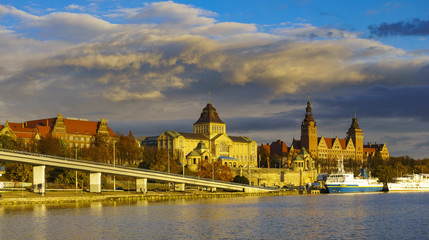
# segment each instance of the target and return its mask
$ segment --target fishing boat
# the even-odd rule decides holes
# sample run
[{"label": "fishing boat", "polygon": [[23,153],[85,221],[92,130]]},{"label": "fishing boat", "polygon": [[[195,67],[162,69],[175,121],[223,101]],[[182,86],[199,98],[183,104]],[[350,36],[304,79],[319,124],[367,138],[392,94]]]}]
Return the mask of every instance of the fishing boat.
[{"label": "fishing boat", "polygon": [[363,168],[359,176],[355,178],[353,173],[345,172],[343,164],[343,158],[338,160],[338,171],[335,173],[329,174],[325,184],[330,194],[331,193],[344,193],[367,192],[377,192],[383,190],[383,183],[379,183],[377,178],[373,178],[368,176],[367,169]]},{"label": "fishing boat", "polygon": [[397,177],[392,179],[392,182],[387,184],[389,191],[429,191],[429,174],[408,174],[410,175],[405,175],[401,177]]}]

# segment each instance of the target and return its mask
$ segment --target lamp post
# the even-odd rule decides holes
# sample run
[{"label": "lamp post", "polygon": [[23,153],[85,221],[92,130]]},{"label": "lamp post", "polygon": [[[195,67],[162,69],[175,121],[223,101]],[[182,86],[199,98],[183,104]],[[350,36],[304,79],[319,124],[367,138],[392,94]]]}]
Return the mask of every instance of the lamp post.
[{"label": "lamp post", "polygon": [[248,171],[249,181],[249,185],[251,185],[251,177],[250,162],[250,157],[254,157],[252,156],[248,156]]},{"label": "lamp post", "polygon": [[[115,141],[113,141],[113,166],[114,168],[116,163],[115,150]],[[116,189],[115,175],[113,177],[113,190],[115,193]]]},{"label": "lamp post", "polygon": [[167,151],[168,165],[168,173],[170,173],[170,163],[169,152],[170,152],[168,148],[167,147]]},{"label": "lamp post", "polygon": [[[78,186],[78,181],[77,170],[75,170],[75,183],[76,187],[75,185],[76,190],[76,194],[77,196]],[[75,158],[77,161],[77,148],[75,148]]]}]

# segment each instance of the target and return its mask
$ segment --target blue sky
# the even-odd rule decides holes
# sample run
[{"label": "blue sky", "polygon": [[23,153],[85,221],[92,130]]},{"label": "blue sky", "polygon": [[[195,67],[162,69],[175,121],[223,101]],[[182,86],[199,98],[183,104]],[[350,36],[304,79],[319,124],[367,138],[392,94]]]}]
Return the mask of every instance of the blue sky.
[{"label": "blue sky", "polygon": [[56,116],[59,112],[66,116],[93,119],[107,118],[114,130],[126,133],[131,130],[138,136],[157,135],[166,130],[192,132],[192,125],[209,99],[207,92],[212,92],[212,102],[225,122],[230,135],[248,135],[258,142],[269,143],[281,138],[289,145],[293,138],[298,138],[308,96],[310,96],[320,136],[344,138],[356,111],[366,142],[386,142],[392,156],[408,155],[418,158],[428,157],[429,147],[428,77],[429,73],[429,3],[425,1],[240,1],[102,1],[0,1],[0,121],[19,121]]}]

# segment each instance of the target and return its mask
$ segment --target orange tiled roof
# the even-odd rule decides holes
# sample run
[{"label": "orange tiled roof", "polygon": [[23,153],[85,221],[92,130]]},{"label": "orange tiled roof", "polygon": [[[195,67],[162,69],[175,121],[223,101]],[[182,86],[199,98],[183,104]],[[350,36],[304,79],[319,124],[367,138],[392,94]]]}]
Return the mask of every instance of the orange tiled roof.
[{"label": "orange tiled roof", "polygon": [[346,149],[346,139],[339,139],[340,144],[342,149]]},{"label": "orange tiled roof", "polygon": [[[77,120],[64,118],[63,120],[67,130],[68,135],[69,134],[92,135],[96,135],[100,122],[95,121]],[[48,118],[46,119],[42,119],[36,120],[26,121],[27,127],[34,128],[38,127],[41,132],[42,136],[44,136],[49,133],[47,131],[49,126],[49,132],[51,132],[58,118]],[[117,135],[108,126],[109,135],[112,137],[117,137]]]},{"label": "orange tiled roof", "polygon": [[27,139],[34,138],[38,132],[37,129],[36,129],[25,127],[20,123],[14,123],[8,122],[9,126],[12,130],[16,136],[16,137],[21,138],[25,138]]},{"label": "orange tiled roof", "polygon": [[[96,135],[100,122],[92,121],[73,120],[71,119],[64,119],[64,122],[68,133],[71,134],[92,135]],[[109,135],[112,137],[116,137],[116,135],[108,126]]]},{"label": "orange tiled roof", "polygon": [[366,154],[367,153],[372,154],[376,152],[376,149],[374,148],[368,148],[364,147],[363,149],[363,153]]},{"label": "orange tiled roof", "polygon": [[44,137],[48,135],[50,133],[51,129],[49,126],[44,126],[41,125],[37,126],[37,128],[42,137]]},{"label": "orange tiled roof", "polygon": [[331,138],[324,138],[328,149],[332,149],[333,141],[333,139]]},{"label": "orange tiled roof", "polygon": [[264,148],[268,155],[272,154],[271,153],[270,149],[270,145],[266,144],[265,146],[265,144],[261,144],[260,148]]}]

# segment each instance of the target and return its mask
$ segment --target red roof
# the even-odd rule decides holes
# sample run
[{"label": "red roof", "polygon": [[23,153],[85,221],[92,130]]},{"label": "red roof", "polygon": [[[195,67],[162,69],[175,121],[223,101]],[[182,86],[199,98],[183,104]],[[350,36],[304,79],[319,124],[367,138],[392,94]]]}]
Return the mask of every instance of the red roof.
[{"label": "red roof", "polygon": [[342,149],[346,149],[346,139],[339,139],[340,144]]},{"label": "red roof", "polygon": [[37,129],[32,128],[24,127],[22,123],[12,123],[8,122],[9,126],[13,131],[16,136],[16,137],[30,139],[35,137],[38,131],[37,130]]},{"label": "red roof", "polygon": [[47,136],[50,132],[50,127],[46,126],[39,125],[38,127],[37,125],[37,128],[39,131],[42,137],[43,137]]},{"label": "red roof", "polygon": [[[46,118],[48,119],[43,119],[27,121],[23,123],[8,123],[10,127],[18,138],[32,138],[39,132],[41,136],[45,136],[52,132],[53,129],[58,118]],[[92,136],[96,135],[99,128],[100,122],[96,121],[92,121],[73,119],[63,119],[66,129],[68,134],[91,135]],[[107,127],[110,137],[117,137],[117,135],[108,127]],[[0,130],[5,126],[1,126]]]},{"label": "red roof", "polygon": [[270,145],[266,144],[265,146],[265,144],[261,144],[260,148],[264,148],[268,155],[272,154],[271,153],[270,149]]},{"label": "red roof", "polygon": [[332,149],[333,141],[333,139],[331,138],[324,138],[328,149]]},{"label": "red roof", "polygon": [[363,153],[365,154],[369,153],[367,154],[375,154],[376,153],[376,149],[374,148],[368,148],[364,147],[363,149]]}]

